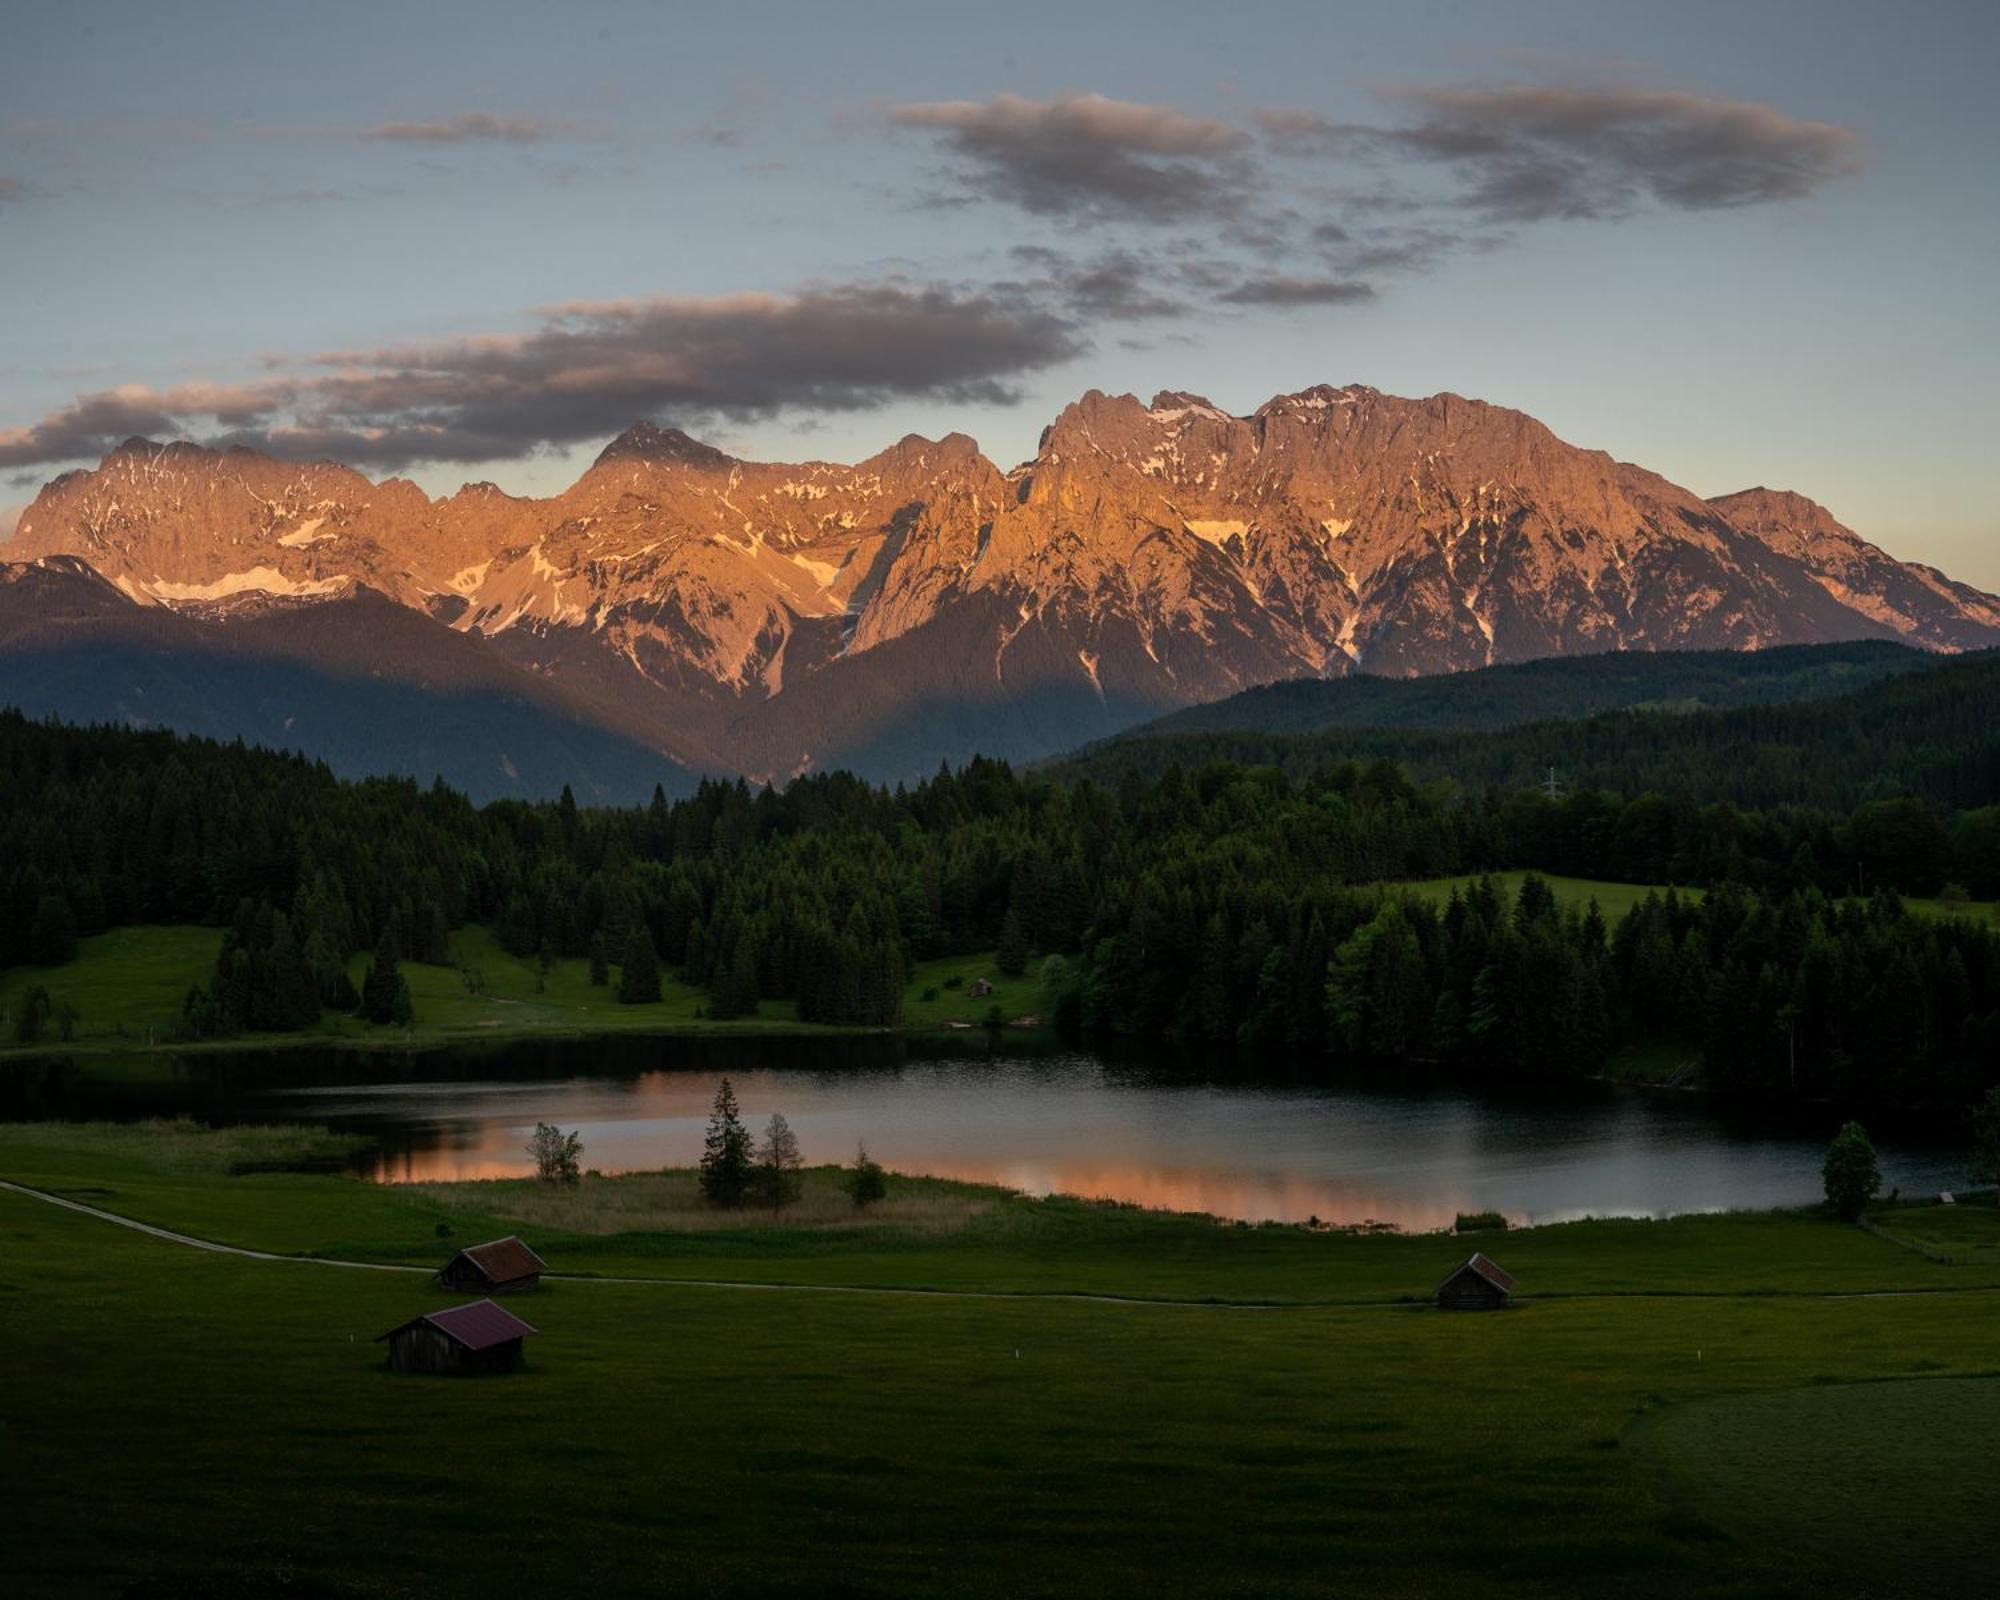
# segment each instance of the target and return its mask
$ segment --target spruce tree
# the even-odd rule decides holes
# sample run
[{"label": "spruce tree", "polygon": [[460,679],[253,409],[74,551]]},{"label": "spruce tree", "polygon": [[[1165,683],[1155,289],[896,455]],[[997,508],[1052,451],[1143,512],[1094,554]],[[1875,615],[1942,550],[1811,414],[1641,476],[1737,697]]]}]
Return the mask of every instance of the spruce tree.
[{"label": "spruce tree", "polygon": [[616,997],[621,1004],[640,1004],[657,1002],[662,998],[661,979],[657,955],[649,927],[643,921],[636,924],[626,942]]},{"label": "spruce tree", "polygon": [[1003,919],[996,956],[996,967],[1004,975],[1018,977],[1024,973],[1029,953],[1028,943],[1021,916],[1010,906]]},{"label": "spruce tree", "polygon": [[859,1146],[855,1163],[848,1175],[847,1187],[856,1209],[862,1209],[884,1198],[887,1191],[886,1175],[883,1168],[868,1155],[864,1146]]},{"label": "spruce tree", "polygon": [[603,930],[599,929],[592,934],[589,944],[588,956],[589,964],[589,983],[595,987],[604,987],[609,985],[609,965],[607,941]]},{"label": "spruce tree", "polygon": [[711,1205],[731,1209],[743,1203],[751,1185],[753,1160],[751,1137],[742,1121],[731,1081],[725,1077],[718,1088],[707,1130],[700,1166],[699,1186],[704,1197]]},{"label": "spruce tree", "polygon": [[361,1016],[370,1023],[409,1026],[414,1017],[407,982],[398,969],[393,930],[385,926],[364,978],[361,993]]}]

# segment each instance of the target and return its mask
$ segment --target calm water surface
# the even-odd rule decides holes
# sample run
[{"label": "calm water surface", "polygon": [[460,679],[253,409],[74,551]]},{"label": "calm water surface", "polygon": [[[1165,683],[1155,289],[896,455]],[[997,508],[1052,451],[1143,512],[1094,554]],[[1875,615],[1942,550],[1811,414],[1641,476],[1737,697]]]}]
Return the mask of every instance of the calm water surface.
[{"label": "calm water surface", "polygon": [[[810,1162],[850,1161],[859,1142],[889,1168],[1260,1220],[1386,1221],[1412,1230],[1448,1226],[1459,1211],[1495,1209],[1522,1223],[1599,1215],[1645,1216],[1815,1201],[1827,1119],[1723,1112],[1700,1099],[1587,1086],[1503,1095],[1442,1086],[1414,1091],[1196,1071],[1157,1058],[1126,1062],[1084,1053],[924,1058],[891,1041],[626,1040],[527,1044],[397,1058],[291,1052],[262,1057],[166,1058],[121,1072],[57,1070],[0,1102],[0,1114],[123,1117],[189,1112],[219,1121],[306,1121],[367,1132],[379,1145],[368,1175],[386,1181],[511,1176],[531,1170],[523,1147],[538,1120],[580,1131],[587,1165],[610,1172],[694,1163],[719,1076],[729,1074],[752,1127],[783,1111]],[[1963,1183],[1964,1153],[1949,1144],[1891,1130],[1878,1138],[1886,1183],[1914,1192]]]}]

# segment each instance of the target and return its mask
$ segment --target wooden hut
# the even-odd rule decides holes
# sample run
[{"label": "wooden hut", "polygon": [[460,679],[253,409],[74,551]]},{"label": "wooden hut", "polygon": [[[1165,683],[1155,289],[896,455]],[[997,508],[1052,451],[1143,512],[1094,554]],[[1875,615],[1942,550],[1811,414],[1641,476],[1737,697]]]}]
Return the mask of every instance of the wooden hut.
[{"label": "wooden hut", "polygon": [[1475,1253],[1446,1277],[1437,1287],[1435,1297],[1440,1308],[1460,1310],[1489,1310],[1505,1308],[1509,1305],[1515,1279],[1480,1253]]},{"label": "wooden hut", "polygon": [[389,1343],[388,1362],[392,1371],[444,1374],[488,1374],[517,1370],[523,1363],[523,1340],[538,1330],[489,1299],[422,1315],[379,1336],[377,1341]]},{"label": "wooden hut", "polygon": [[461,1249],[436,1275],[440,1287],[464,1292],[509,1293],[535,1289],[546,1266],[540,1257],[518,1237],[509,1237]]},{"label": "wooden hut", "polygon": [[984,998],[990,996],[994,993],[993,985],[987,980],[982,978],[974,981],[968,991],[969,996],[975,998]]}]

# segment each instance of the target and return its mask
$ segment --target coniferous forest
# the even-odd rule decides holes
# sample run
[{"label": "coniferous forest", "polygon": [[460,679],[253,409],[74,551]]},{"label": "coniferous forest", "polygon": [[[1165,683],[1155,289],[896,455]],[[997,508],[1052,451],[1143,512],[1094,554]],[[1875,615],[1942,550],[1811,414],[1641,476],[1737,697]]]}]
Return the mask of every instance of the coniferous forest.
[{"label": "coniferous forest", "polygon": [[[1532,729],[1458,737],[1460,779],[1443,744],[1411,768],[1383,756],[1278,765],[1148,759],[1027,774],[984,760],[893,791],[835,772],[768,789],[711,780],[689,799],[618,810],[501,801],[479,809],[442,785],[343,780],[298,757],[130,730],[74,729],[0,716],[0,963],[60,963],[82,936],[127,923],[203,923],[227,929],[213,978],[189,995],[181,1026],[190,1037],[303,1027],[329,1007],[387,1023],[410,1020],[397,961],[446,962],[451,929],[484,922],[514,954],[587,958],[620,999],[657,999],[662,970],[704,987],[718,1019],[788,1000],[806,1022],[892,1026],[912,962],[993,949],[1003,969],[1035,966],[1051,1021],[1066,1030],[1375,1064],[1409,1062],[1506,1077],[1591,1075],[1625,1045],[1669,1044],[1694,1053],[1715,1088],[1883,1105],[1967,1104],[2000,1078],[2000,938],[1983,922],[1911,912],[1900,896],[2000,896],[2000,824],[1987,725],[1954,744],[1922,686],[1966,696],[1975,721],[2000,672],[1990,660],[1901,676],[1840,701],[1714,714],[1627,713],[1554,727],[1549,766],[1595,747],[1594,782],[1554,794],[1495,773],[1495,742],[1522,748]],[[1544,883],[1478,883],[1438,900],[1397,893],[1397,882],[1517,869],[1666,886],[1614,922],[1593,906],[1560,905]],[[1710,765],[1745,717],[1826,804],[1739,805],[1744,769]],[[1848,780],[1854,725],[1888,726],[1867,788]],[[347,962],[370,954],[358,986]]]}]

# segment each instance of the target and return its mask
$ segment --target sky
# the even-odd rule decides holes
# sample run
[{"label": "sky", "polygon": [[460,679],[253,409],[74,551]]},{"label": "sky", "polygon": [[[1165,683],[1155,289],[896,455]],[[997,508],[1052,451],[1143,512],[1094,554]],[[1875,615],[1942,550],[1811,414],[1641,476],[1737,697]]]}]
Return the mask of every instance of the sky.
[{"label": "sky", "polygon": [[570,483],[612,435],[643,417],[759,458],[857,460],[908,433],[970,432],[1003,468],[1033,454],[1041,428],[1082,391],[1194,391],[1235,412],[1318,382],[1486,398],[1710,496],[1760,483],[1804,492],[1890,551],[2000,590],[2000,462],[1988,422],[2000,348],[2000,110],[1987,79],[2000,45],[2000,4],[1413,0],[1391,4],[767,4],[105,4],[0,0],[0,534],[43,481],[139,433],[337,458],[444,493],[471,479],[542,494]]}]

